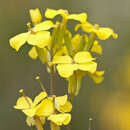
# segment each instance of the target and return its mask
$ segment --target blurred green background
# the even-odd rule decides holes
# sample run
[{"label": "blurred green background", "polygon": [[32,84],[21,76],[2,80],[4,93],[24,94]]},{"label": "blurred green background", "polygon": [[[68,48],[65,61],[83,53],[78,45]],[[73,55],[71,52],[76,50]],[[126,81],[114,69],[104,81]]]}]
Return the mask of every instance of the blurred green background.
[{"label": "blurred green background", "polygon": [[[39,60],[36,61],[30,60],[27,54],[29,47],[25,45],[18,53],[9,46],[8,40],[13,36],[19,33],[26,31],[26,23],[30,20],[28,10],[32,8],[40,8],[43,14],[46,8],[50,8],[57,9],[61,8],[70,10],[68,12],[74,13],[87,12],[89,21],[104,26],[111,27],[119,34],[119,38],[116,40],[110,39],[106,41],[100,41],[103,48],[103,55],[99,58],[101,69],[105,70],[105,79],[102,84],[98,85],[94,84],[92,80],[88,78],[84,79],[84,80],[79,96],[74,99],[73,104],[73,109],[72,130],[88,130],[88,118],[91,117],[93,118],[93,130],[130,130],[130,0],[1,0],[0,7],[0,73],[0,130],[29,130],[30,128],[26,126],[24,113],[20,112],[13,109],[13,105],[15,105],[16,100],[19,96],[18,90],[23,88],[28,95],[32,97],[36,96],[40,92],[40,88],[38,84],[35,80],[35,76],[40,75],[43,82],[48,89],[49,83],[49,77],[44,66],[40,62]],[[64,79],[60,80],[57,75],[56,87],[57,95],[64,95],[66,88],[66,83]]]}]

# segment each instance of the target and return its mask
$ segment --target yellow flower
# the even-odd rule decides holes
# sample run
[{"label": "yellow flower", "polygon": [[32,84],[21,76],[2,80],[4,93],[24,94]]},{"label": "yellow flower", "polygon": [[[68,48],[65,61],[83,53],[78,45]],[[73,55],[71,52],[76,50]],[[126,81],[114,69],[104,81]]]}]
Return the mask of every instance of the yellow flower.
[{"label": "yellow flower", "polygon": [[39,9],[37,8],[35,9],[30,9],[29,11],[31,19],[33,24],[39,24],[41,22],[42,18],[42,16]]},{"label": "yellow flower", "polygon": [[52,19],[56,16],[59,15],[60,15],[65,19],[67,20],[72,19],[77,21],[84,22],[87,20],[87,14],[86,13],[74,14],[69,14],[67,10],[59,9],[60,10],[48,9],[45,11],[45,17]]},{"label": "yellow flower", "polygon": [[47,120],[50,120],[57,125],[65,125],[69,124],[69,123],[71,120],[71,114],[67,113],[63,113],[61,114],[53,114],[47,118],[49,119]]},{"label": "yellow flower", "polygon": [[23,96],[18,99],[15,106],[14,107],[15,109],[19,109],[23,111],[21,112],[24,112],[27,116],[32,117],[35,115],[37,115],[37,111],[39,108],[40,107],[39,104],[47,95],[47,93],[43,91],[44,92],[42,92],[37,96],[35,98],[33,103],[32,99],[26,96]]},{"label": "yellow flower", "polygon": [[35,46],[34,46],[29,50],[28,54],[30,57],[31,58],[35,60],[36,58],[37,60],[38,54]]},{"label": "yellow flower", "polygon": [[104,76],[104,71],[97,71],[93,74],[88,73],[90,74],[89,75],[93,80],[96,84],[100,84],[104,79],[103,74]]},{"label": "yellow flower", "polygon": [[41,23],[36,25],[36,26],[32,28],[31,29],[30,24],[26,24],[29,26],[29,31],[24,33],[19,34],[9,40],[10,44],[10,46],[16,50],[17,51],[19,50],[21,46],[23,46],[26,42],[30,45],[33,45],[38,47],[43,48],[48,45],[48,42],[50,38],[50,32],[45,30],[48,30],[54,26],[52,22],[50,21],[45,21]]},{"label": "yellow flower", "polygon": [[55,112],[54,112],[48,116],[48,120],[50,120],[57,125],[66,125],[70,122],[71,118],[71,114],[65,112],[70,112],[72,109],[72,105],[68,100],[68,96],[66,95],[62,96],[58,96],[58,97],[55,96],[49,99],[52,99],[54,101],[53,104],[54,102],[53,106],[56,111],[57,109],[57,112],[61,112],[56,114]]},{"label": "yellow flower", "polygon": [[92,58],[91,54],[89,52],[85,51],[81,51],[81,52],[76,53],[73,59],[69,56],[55,56],[53,59],[52,64],[58,64],[57,67],[57,69],[60,75],[61,76],[65,78],[68,78],[72,75],[74,71],[79,70],[88,72],[93,73],[95,72],[97,67],[97,63],[96,63],[92,60],[95,60],[95,58]]},{"label": "yellow flower", "polygon": [[114,39],[118,38],[118,35],[115,33],[114,32],[111,28],[103,27],[99,27],[99,25],[95,24],[94,26],[88,22],[82,22],[82,23],[77,25],[75,28],[75,30],[78,30],[79,27],[81,27],[83,31],[90,33],[90,32],[94,32],[100,40],[105,40],[109,38],[111,35]]}]

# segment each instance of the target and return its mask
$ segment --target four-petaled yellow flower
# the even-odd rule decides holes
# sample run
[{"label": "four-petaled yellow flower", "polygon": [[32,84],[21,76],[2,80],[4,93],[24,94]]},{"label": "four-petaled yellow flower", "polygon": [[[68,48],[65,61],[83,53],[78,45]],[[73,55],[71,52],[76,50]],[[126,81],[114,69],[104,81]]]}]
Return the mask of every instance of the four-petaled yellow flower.
[{"label": "four-petaled yellow flower", "polygon": [[[14,37],[9,40],[11,41],[9,41],[12,48],[16,49],[16,51],[18,51],[22,45],[23,46],[26,42],[30,45],[36,46],[40,48],[43,48],[48,45],[48,43],[50,39],[50,32],[45,30],[48,30],[54,26],[52,22],[50,21],[45,21],[41,23],[36,25],[35,27],[31,29],[31,27],[29,27],[30,29],[29,28],[28,32],[23,33],[19,34]],[[29,23],[28,26],[30,26]]]},{"label": "four-petaled yellow flower", "polygon": [[57,125],[65,125],[69,124],[69,123],[71,119],[71,114],[67,113],[70,112],[72,109],[72,104],[66,99],[68,98],[67,95],[62,96],[56,97],[54,99],[54,106],[56,110],[60,112],[61,113],[56,113],[58,114],[54,113],[52,114],[48,117],[48,121],[49,120],[56,124]]},{"label": "four-petaled yellow flower", "polygon": [[111,28],[103,27],[98,27],[100,26],[96,24],[94,25],[93,25],[88,22],[81,22],[81,24],[76,25],[75,30],[78,30],[79,27],[81,27],[83,31],[87,32],[88,33],[92,33],[92,32],[96,34],[97,37],[101,40],[105,40],[109,38],[111,35],[114,39],[118,38],[118,34],[114,33],[114,32]]},{"label": "four-petaled yellow flower", "polygon": [[37,24],[32,28],[31,29],[31,24],[29,23],[27,24],[28,28],[28,32],[22,33],[17,35],[9,40],[11,47],[15,49],[17,51],[19,50],[21,46],[23,46],[26,42],[30,45],[36,46],[40,48],[43,48],[48,45],[48,43],[50,39],[50,32],[46,30],[48,30],[53,27],[54,27],[54,25],[52,21],[48,20],[41,22],[42,18],[41,14],[39,10],[40,9],[31,9],[30,12],[30,16],[33,24]]},{"label": "four-petaled yellow flower", "polygon": [[97,63],[94,62],[95,58],[92,58],[91,54],[89,52],[85,51],[81,51],[81,52],[76,53],[73,59],[69,56],[55,56],[53,59],[52,64],[58,64],[57,67],[57,69],[60,75],[61,76],[65,78],[69,78],[74,72],[74,71],[79,70],[87,72],[93,73],[95,72],[97,67]]}]

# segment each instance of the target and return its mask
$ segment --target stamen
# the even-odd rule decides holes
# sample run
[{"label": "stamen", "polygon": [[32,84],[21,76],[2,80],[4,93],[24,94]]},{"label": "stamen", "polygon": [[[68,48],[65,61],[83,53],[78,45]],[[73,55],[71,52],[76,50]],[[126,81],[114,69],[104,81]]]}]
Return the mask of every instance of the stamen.
[{"label": "stamen", "polygon": [[31,27],[31,23],[29,22],[27,23],[28,31],[32,32],[31,33],[31,34],[35,34],[36,32],[35,33]]},{"label": "stamen", "polygon": [[41,89],[46,92],[46,90],[44,86],[41,81],[39,76],[38,75],[35,79],[37,80],[40,85]]},{"label": "stamen", "polygon": [[89,118],[89,126],[88,130],[92,130],[92,123],[93,119],[91,118]]}]

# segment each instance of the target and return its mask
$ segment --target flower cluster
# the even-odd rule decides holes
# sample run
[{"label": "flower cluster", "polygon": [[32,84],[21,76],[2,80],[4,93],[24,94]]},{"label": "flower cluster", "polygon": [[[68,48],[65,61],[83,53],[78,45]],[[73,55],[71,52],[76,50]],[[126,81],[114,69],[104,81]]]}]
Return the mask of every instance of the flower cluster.
[{"label": "flower cluster", "polygon": [[[28,31],[24,33],[19,34],[10,39],[10,46],[17,51],[27,42],[32,47],[28,53],[29,57],[35,60],[35,59],[39,58],[42,63],[47,67],[49,73],[56,73],[56,69],[59,75],[68,81],[68,94],[71,101],[73,97],[78,95],[81,86],[82,80],[86,75],[90,76],[94,81],[94,82],[98,84],[102,82],[104,78],[104,71],[97,70],[98,63],[96,62],[96,58],[92,57],[93,53],[102,54],[102,48],[98,40],[106,40],[111,36],[115,39],[119,36],[110,28],[105,27],[101,27],[96,24],[92,24],[87,21],[87,13],[71,14],[66,10],[60,9],[59,10],[47,9],[45,12],[45,17],[50,20],[46,20],[42,21],[42,15],[39,9],[32,9],[29,11],[32,23],[27,23],[27,27]],[[71,112],[72,107],[71,103],[67,99],[67,95],[59,97],[53,95],[49,96],[44,90],[34,100],[34,102],[28,97],[24,95],[18,99],[15,108],[20,109],[27,115],[27,122],[30,126],[35,124],[34,118],[38,116],[43,125],[46,119],[54,123],[56,126],[62,125],[67,125],[71,119],[71,115],[67,112]],[[74,27],[75,35],[73,35],[68,28],[68,22],[74,20],[79,23]],[[57,15],[61,15],[61,21],[54,22],[53,20]],[[78,33],[79,28],[81,27],[82,33]]]},{"label": "flower cluster", "polygon": [[15,106],[14,107],[15,109],[19,109],[27,116],[26,121],[29,126],[31,126],[35,125],[35,117],[39,117],[40,120],[43,125],[45,123],[46,118],[54,123],[59,126],[60,125],[65,125],[69,123],[71,119],[71,114],[69,114],[72,108],[72,104],[68,101],[68,97],[67,95],[61,96],[56,97],[56,96],[49,97],[47,93],[44,91],[40,92],[40,94],[39,95],[35,97],[34,101],[32,101],[32,99],[25,95],[23,90],[20,90],[20,92],[23,96],[18,99]]}]

